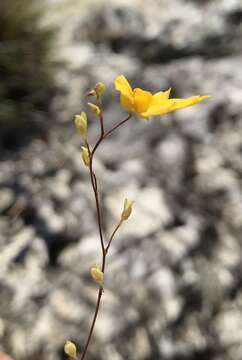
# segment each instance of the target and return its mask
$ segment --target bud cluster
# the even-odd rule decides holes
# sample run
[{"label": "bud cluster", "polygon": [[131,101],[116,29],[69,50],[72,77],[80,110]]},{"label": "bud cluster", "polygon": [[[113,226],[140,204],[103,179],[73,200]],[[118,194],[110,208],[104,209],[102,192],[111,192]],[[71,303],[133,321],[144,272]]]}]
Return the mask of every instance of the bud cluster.
[{"label": "bud cluster", "polygon": [[[100,124],[100,135],[95,144],[91,147],[88,141],[88,119],[86,113],[82,112],[76,115],[74,119],[75,125],[83,141],[83,146],[81,146],[81,155],[83,162],[89,170],[92,188],[94,193],[97,215],[97,221],[102,252],[102,266],[101,268],[95,264],[90,269],[90,274],[93,280],[99,287],[98,299],[96,305],[95,315],[90,330],[88,338],[80,360],[84,360],[92,334],[99,308],[101,297],[103,293],[105,265],[106,263],[106,257],[111,244],[117,231],[124,221],[126,221],[130,216],[132,212],[133,201],[126,198],[124,201],[123,208],[116,227],[110,237],[106,242],[103,234],[102,213],[101,214],[100,198],[98,190],[98,184],[96,175],[93,169],[93,158],[96,150],[100,143],[115,130],[129,119],[131,115],[126,119],[115,125],[108,131],[106,131],[103,121],[102,104],[102,95],[105,90],[105,85],[99,81],[87,95],[94,97],[94,101],[87,103],[89,109],[95,116],[99,118]],[[64,346],[64,353],[74,360],[77,360],[77,352],[76,345],[67,339]]]}]

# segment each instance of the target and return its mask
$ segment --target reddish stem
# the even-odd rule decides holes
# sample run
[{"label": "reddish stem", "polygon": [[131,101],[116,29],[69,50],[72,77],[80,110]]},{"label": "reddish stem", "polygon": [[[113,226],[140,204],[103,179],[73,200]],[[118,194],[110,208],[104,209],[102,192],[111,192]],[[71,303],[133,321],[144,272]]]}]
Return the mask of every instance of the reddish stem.
[{"label": "reddish stem", "polygon": [[[116,233],[122,222],[120,221],[113,232],[108,242],[108,244],[105,249],[102,228],[102,223],[101,210],[99,201],[99,197],[97,181],[96,176],[93,170],[93,161],[94,155],[98,147],[104,139],[110,135],[114,131],[119,127],[125,123],[131,118],[131,113],[127,118],[122,121],[105,133],[102,112],[99,117],[100,123],[100,136],[92,151],[87,141],[86,140],[86,144],[89,154],[90,161],[89,168],[90,175],[92,187],[94,193],[97,215],[97,222],[102,251],[102,267],[101,269],[104,275],[105,271],[105,266],[107,253],[113,239]],[[92,337],[101,302],[101,298],[103,293],[103,288],[100,286],[99,290],[94,314],[90,329],[86,343],[80,360],[84,360]]]}]

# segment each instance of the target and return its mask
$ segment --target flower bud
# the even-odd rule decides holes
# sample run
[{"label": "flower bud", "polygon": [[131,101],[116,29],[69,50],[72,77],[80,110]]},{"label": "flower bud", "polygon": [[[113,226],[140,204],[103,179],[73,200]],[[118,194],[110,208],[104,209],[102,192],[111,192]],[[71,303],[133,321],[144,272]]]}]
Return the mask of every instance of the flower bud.
[{"label": "flower bud", "polygon": [[96,96],[96,91],[93,89],[91,90],[87,93],[87,96]]},{"label": "flower bud", "polygon": [[73,359],[77,359],[77,354],[76,345],[72,342],[67,340],[65,343],[64,347],[64,351],[66,355],[67,355],[71,358]]},{"label": "flower bud", "polygon": [[92,103],[89,102],[88,105],[90,109],[95,115],[99,116],[101,112],[100,108],[96,105]]},{"label": "flower bud", "polygon": [[98,266],[95,265],[91,267],[90,271],[91,275],[94,280],[98,285],[103,286],[104,280],[104,274],[100,269]]},{"label": "flower bud", "polygon": [[86,140],[87,130],[87,116],[85,112],[80,113],[82,114],[75,115],[75,123],[76,127],[80,132],[80,133],[84,140],[85,138]]},{"label": "flower bud", "polygon": [[122,214],[121,215],[121,220],[123,221],[128,219],[131,214],[132,210],[132,206],[134,202],[135,201],[132,201],[126,198],[124,201],[124,205]]},{"label": "flower bud", "polygon": [[87,147],[82,146],[81,149],[81,153],[84,164],[88,167],[89,167],[90,163],[90,159],[89,152]]},{"label": "flower bud", "polygon": [[95,90],[97,95],[101,95],[105,90],[106,88],[105,84],[101,83],[103,82],[99,82],[95,85],[94,90]]}]

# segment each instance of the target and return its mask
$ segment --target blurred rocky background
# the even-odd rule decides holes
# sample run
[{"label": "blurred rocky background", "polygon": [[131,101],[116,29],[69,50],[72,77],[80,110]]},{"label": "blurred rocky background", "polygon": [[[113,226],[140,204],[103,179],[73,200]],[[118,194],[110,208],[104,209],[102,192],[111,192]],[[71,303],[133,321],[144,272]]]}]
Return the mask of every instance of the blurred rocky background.
[{"label": "blurred rocky background", "polygon": [[[116,236],[108,259],[105,291],[101,309],[87,359],[98,360],[242,360],[242,198],[241,188],[242,160],[242,0],[111,0],[44,0],[40,2],[32,0],[13,0],[0,2],[0,317],[0,350],[16,360],[52,360],[65,359],[62,348],[66,338],[75,341],[81,353],[95,306],[97,288],[90,278],[89,269],[93,263],[101,263],[93,197],[87,172],[80,158],[81,141],[73,125],[73,115],[86,109],[84,93],[100,80],[109,86],[104,96],[105,124],[108,128],[125,117],[111,83],[117,74],[125,74],[134,85],[155,91],[172,87],[172,97],[184,97],[196,94],[212,94],[212,99],[194,107],[145,122],[133,119],[105,142],[98,151],[95,166],[101,188],[105,229],[110,233],[121,210],[124,197],[135,198],[134,214]],[[96,121],[89,116],[90,137],[93,142],[98,134]]]}]

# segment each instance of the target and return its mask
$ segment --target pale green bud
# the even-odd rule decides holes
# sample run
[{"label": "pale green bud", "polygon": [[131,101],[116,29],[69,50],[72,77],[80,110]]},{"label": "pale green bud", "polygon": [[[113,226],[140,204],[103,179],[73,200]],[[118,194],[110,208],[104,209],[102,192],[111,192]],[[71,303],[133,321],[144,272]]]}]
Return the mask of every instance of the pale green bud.
[{"label": "pale green bud", "polygon": [[85,138],[86,140],[87,130],[87,116],[85,112],[83,112],[80,114],[75,115],[75,123],[76,127],[80,132],[80,133],[84,140]]},{"label": "pale green bud", "polygon": [[134,201],[132,201],[126,198],[124,201],[123,211],[121,215],[121,219],[123,220],[127,220],[131,214],[132,210],[132,208]]},{"label": "pale green bud", "polygon": [[106,88],[105,84],[101,83],[103,82],[99,82],[95,85],[94,90],[95,90],[97,95],[101,95],[105,90]]},{"label": "pale green bud", "polygon": [[73,359],[77,359],[77,354],[76,345],[72,342],[68,340],[65,343],[64,347],[64,351],[69,357]]},{"label": "pale green bud", "polygon": [[88,167],[89,167],[90,163],[90,159],[89,152],[87,147],[82,146],[81,149],[81,153],[84,164]]},{"label": "pale green bud", "polygon": [[90,271],[91,275],[94,280],[98,285],[103,286],[104,280],[104,274],[98,266],[95,265],[91,267]]},{"label": "pale green bud", "polygon": [[92,112],[96,115],[99,116],[101,112],[100,108],[96,105],[92,103],[88,102],[90,103],[87,103],[87,104]]}]

